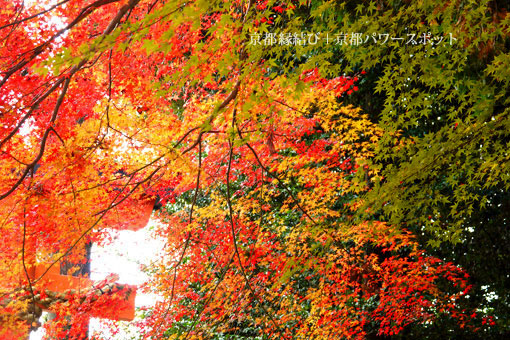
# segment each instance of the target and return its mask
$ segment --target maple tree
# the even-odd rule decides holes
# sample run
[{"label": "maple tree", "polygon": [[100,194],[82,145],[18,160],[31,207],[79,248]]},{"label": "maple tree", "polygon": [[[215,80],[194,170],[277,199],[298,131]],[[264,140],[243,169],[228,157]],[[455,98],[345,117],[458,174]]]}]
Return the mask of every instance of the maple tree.
[{"label": "maple tree", "polygon": [[[426,322],[443,313],[450,313],[464,323],[470,318],[458,309],[455,300],[469,292],[465,273],[454,265],[423,254],[410,234],[398,232],[386,224],[376,221],[348,227],[344,220],[351,209],[348,196],[366,189],[356,186],[352,179],[356,165],[371,154],[370,145],[382,132],[355,109],[337,105],[334,95],[315,89],[311,98],[303,96],[297,102],[287,101],[287,111],[309,112],[309,117],[287,121],[276,118],[274,124],[279,127],[273,141],[283,152],[273,154],[268,165],[259,161],[264,154],[271,154],[271,148],[264,139],[247,137],[246,144],[236,148],[227,140],[217,137],[223,146],[218,155],[208,151],[201,162],[204,173],[203,188],[197,196],[192,192],[176,201],[176,206],[197,203],[191,227],[187,213],[173,207],[164,217],[169,226],[160,232],[168,241],[168,256],[153,269],[156,291],[161,293],[168,284],[173,288],[166,291],[165,299],[150,311],[143,325],[149,334],[158,337],[160,329],[168,329],[164,335],[173,338],[193,336],[209,338],[219,334],[271,338],[364,338],[368,335],[394,335],[413,322]],[[228,180],[219,182],[215,176],[208,181],[206,174],[218,171],[217,159],[223,156]],[[442,279],[448,279],[457,292],[443,295],[436,284]],[[245,121],[247,130],[252,125]]]},{"label": "maple tree", "polygon": [[[508,337],[509,329],[508,261],[510,257],[507,199],[508,195],[508,77],[509,5],[507,1],[425,1],[421,2],[397,1],[375,2],[375,6],[358,6],[351,0],[342,8],[340,3],[329,11],[343,13],[345,19],[339,31],[363,32],[367,35],[386,33],[390,36],[419,41],[423,36],[453,38],[446,44],[406,44],[391,40],[385,44],[362,44],[341,49],[338,54],[346,68],[367,70],[359,86],[360,90],[346,101],[363,109],[383,130],[391,132],[381,139],[369,168],[381,169],[381,180],[375,180],[373,190],[367,193],[365,202],[379,218],[395,226],[399,225],[412,231],[429,253],[454,262],[469,272],[475,285],[467,304],[495,314],[497,323],[483,336],[496,339]],[[438,338],[446,330],[438,328],[432,335],[427,331],[408,336],[418,338]],[[458,334],[459,339],[471,338],[470,334]],[[401,134],[398,142],[393,133]],[[489,264],[489,258],[499,260]]]},{"label": "maple tree", "polygon": [[[0,9],[1,55],[0,106],[1,111],[0,142],[1,255],[0,320],[4,334],[37,327],[35,317],[46,292],[43,276],[63,261],[82,263],[85,243],[108,244],[106,228],[127,228],[156,200],[165,207],[158,217],[165,223],[156,233],[167,241],[162,259],[149,269],[152,278],[145,288],[163,297],[139,323],[143,337],[194,338],[237,335],[265,338],[361,338],[397,335],[413,324],[427,325],[442,317],[453,321],[455,327],[475,331],[494,322],[491,317],[461,305],[471,287],[464,269],[424,252],[416,237],[398,222],[388,224],[363,206],[379,191],[373,185],[386,179],[390,170],[373,164],[383,156],[388,139],[401,141],[394,151],[408,150],[410,143],[397,129],[388,129],[384,119],[376,123],[354,106],[339,104],[357,91],[365,72],[328,61],[333,57],[327,46],[250,44],[250,36],[276,29],[286,32],[336,27],[338,9],[333,3],[317,1],[122,1],[110,0],[80,1],[64,0],[57,3],[2,1]],[[93,312],[105,316],[107,304],[124,299],[120,291],[93,297],[82,292],[68,291],[55,303],[58,319],[45,325],[50,337],[83,337],[85,321]],[[47,263],[46,272],[34,278],[27,273],[35,263]],[[364,220],[354,218],[361,212]]]}]

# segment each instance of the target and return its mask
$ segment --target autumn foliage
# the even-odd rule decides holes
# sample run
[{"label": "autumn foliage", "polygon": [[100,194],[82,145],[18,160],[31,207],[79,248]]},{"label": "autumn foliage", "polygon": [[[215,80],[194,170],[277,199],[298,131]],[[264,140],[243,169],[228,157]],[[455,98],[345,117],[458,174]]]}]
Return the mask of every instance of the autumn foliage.
[{"label": "autumn foliage", "polygon": [[[166,241],[163,255],[148,269],[152,276],[144,289],[162,297],[137,323],[144,339],[212,338],[218,334],[290,339],[357,339],[398,334],[411,324],[429,324],[440,317],[450,318],[459,328],[471,328],[475,333],[480,318],[460,305],[470,289],[469,276],[462,268],[425,253],[410,230],[384,222],[374,213],[361,222],[353,217],[363,203],[362,198],[382,176],[378,168],[368,166],[385,131],[356,107],[342,102],[357,89],[364,72],[330,76],[308,65],[278,73],[276,63],[294,56],[287,51],[277,56],[249,43],[249,34],[288,18],[305,3],[260,1],[63,1],[59,3],[2,1],[0,8],[0,163],[0,273],[0,331],[8,338],[38,326],[35,318],[47,291],[41,277],[31,278],[28,271],[39,262],[58,267],[62,261],[83,262],[85,243],[108,244],[106,229],[124,229],[139,220],[141,212],[156,201],[164,207],[155,215],[162,223],[155,233]],[[48,337],[81,337],[92,309],[100,316],[111,303],[123,303],[123,293],[116,291],[95,297],[86,292],[68,291],[50,304],[58,317],[46,325]]]}]

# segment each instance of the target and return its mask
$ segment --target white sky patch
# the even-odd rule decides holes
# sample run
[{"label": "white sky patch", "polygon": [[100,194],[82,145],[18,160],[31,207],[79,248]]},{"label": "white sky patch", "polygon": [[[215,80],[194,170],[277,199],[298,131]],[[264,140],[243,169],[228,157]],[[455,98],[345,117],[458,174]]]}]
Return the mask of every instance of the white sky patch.
[{"label": "white sky patch", "polygon": [[[111,233],[114,239],[114,244],[101,248],[93,245],[91,260],[91,279],[96,280],[102,280],[109,274],[114,273],[119,275],[119,283],[139,285],[147,281],[148,277],[142,270],[142,266],[147,266],[155,259],[161,251],[164,245],[164,241],[160,239],[156,239],[154,235],[151,231],[158,222],[151,219],[146,227],[135,232],[126,230],[122,231],[112,231]],[[108,333],[106,327],[102,327],[102,319],[91,318],[89,333],[92,334],[97,333],[108,339],[126,339],[135,334],[140,333],[126,321],[124,330],[114,336]],[[158,297],[152,294],[143,294],[138,290],[135,301],[135,307],[141,307],[154,305]]]}]

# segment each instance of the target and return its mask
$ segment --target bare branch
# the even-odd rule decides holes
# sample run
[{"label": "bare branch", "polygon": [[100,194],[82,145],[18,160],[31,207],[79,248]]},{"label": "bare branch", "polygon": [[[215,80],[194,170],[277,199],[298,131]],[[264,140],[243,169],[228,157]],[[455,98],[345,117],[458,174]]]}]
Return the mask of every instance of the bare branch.
[{"label": "bare branch", "polygon": [[52,11],[58,7],[70,1],[71,0],[64,0],[60,2],[59,2],[47,9],[32,15],[19,20],[17,20],[11,23],[0,26],[0,30],[10,26],[19,25],[19,24],[30,20],[45,14]]},{"label": "bare branch", "polygon": [[[72,76],[76,73],[88,62],[88,58],[83,58],[78,64],[74,66],[68,74],[62,77],[36,101],[32,104],[30,109],[24,116],[14,129],[9,134],[9,135],[0,142],[0,149],[11,138],[18,132],[21,127],[32,114],[38,105],[45,99],[62,83],[64,83],[63,89],[55,105],[52,117],[49,124],[51,128],[57,117],[58,112],[65,96]],[[10,195],[21,184],[28,174],[42,157],[44,153],[46,142],[51,129],[48,127],[44,134],[40,145],[40,149],[39,153],[32,163],[28,165],[22,175],[14,185],[5,193],[0,196],[0,200]],[[66,28],[62,29],[60,34],[72,27],[91,13],[94,9],[107,4],[118,1],[119,0],[99,0],[84,8],[77,17]],[[113,31],[127,11],[137,5],[140,0],[130,0],[129,3],[120,8],[116,15],[103,34],[103,38]],[[8,77],[6,75],[0,84],[0,88]]]},{"label": "bare branch", "polygon": [[35,310],[36,307],[35,295],[34,292],[33,287],[27,267],[25,259],[26,247],[26,207],[27,201],[30,197],[29,195],[25,200],[23,207],[23,234],[21,255],[22,257],[22,263],[24,271],[28,284],[30,295],[31,295],[32,305]]},{"label": "bare branch", "polygon": [[[300,203],[292,192],[279,177],[270,171],[267,167],[263,165],[258,155],[251,145],[247,142],[245,144],[250,150],[261,167],[269,176],[277,180],[284,188],[289,194],[301,212],[309,219],[315,224],[317,224],[316,222],[301,205]],[[237,129],[239,137],[243,139],[240,129]]]},{"label": "bare branch", "polygon": [[[266,307],[259,299],[256,293],[251,285],[241,260],[238,248],[235,227],[234,216],[231,199],[230,186],[230,177],[232,161],[233,153],[233,143],[229,138],[229,158],[226,176],[227,196],[227,203],[228,209],[234,248],[241,272],[248,288],[263,310],[280,334],[282,335],[281,329],[276,323],[273,317],[269,312]],[[233,109],[232,127],[235,128],[236,124],[236,109]]]}]

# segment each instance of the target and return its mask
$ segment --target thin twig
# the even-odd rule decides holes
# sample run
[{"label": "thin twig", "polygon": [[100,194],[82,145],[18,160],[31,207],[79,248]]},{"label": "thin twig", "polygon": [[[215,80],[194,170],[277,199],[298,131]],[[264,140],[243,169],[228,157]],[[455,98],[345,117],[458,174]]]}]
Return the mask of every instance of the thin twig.
[{"label": "thin twig", "polygon": [[[281,330],[274,319],[265,306],[258,298],[256,293],[250,283],[242,262],[240,256],[235,229],[234,215],[231,201],[230,184],[230,175],[232,162],[233,152],[233,143],[229,138],[229,158],[226,176],[227,196],[227,204],[229,213],[232,237],[233,237],[233,243],[235,252],[239,265],[240,270],[248,288],[263,310],[280,334],[282,334]],[[233,110],[232,128],[235,128],[236,124],[236,109]]]},{"label": "thin twig", "polygon": [[[261,168],[271,177],[277,180],[284,188],[289,194],[301,212],[315,224],[317,224],[316,222],[301,205],[300,203],[292,192],[278,176],[274,174],[265,166],[264,166],[255,150],[253,148],[247,141],[245,144],[250,150],[254,156]],[[239,137],[243,139],[242,133],[241,133],[240,129],[237,129]]]},{"label": "thin twig", "polygon": [[2,26],[0,26],[0,30],[10,26],[17,25],[26,21],[28,21],[42,15],[47,13],[64,4],[70,1],[71,0],[64,0],[60,2],[59,2],[47,9],[32,15],[19,20],[17,20],[8,24],[6,24]]},{"label": "thin twig", "polygon": [[[170,310],[175,294],[175,285],[177,278],[177,271],[183,260],[186,252],[190,244],[191,236],[191,231],[189,231],[186,238],[182,252],[177,263],[173,266],[174,273],[172,282],[172,286],[170,300],[164,314],[163,313],[162,320],[166,317]],[[193,218],[194,207],[195,207],[197,201],[200,184],[200,179],[202,167],[202,145],[201,138],[199,142],[198,159],[198,170],[195,189],[192,204],[190,208],[189,216],[189,220],[188,224],[191,225]],[[162,322],[157,326],[156,333],[161,328]]]},{"label": "thin twig", "polygon": [[[224,279],[230,267],[233,262],[235,257],[235,252],[231,257],[226,267],[225,267],[212,291],[208,298],[205,302],[200,310],[196,315],[191,326],[185,335],[184,340],[186,340],[195,327],[201,315],[214,296],[214,294],[221,283]],[[178,339],[181,337],[177,338]]]},{"label": "thin twig", "polygon": [[27,201],[30,197],[29,195],[25,200],[23,207],[23,229],[22,250],[22,263],[25,275],[27,280],[30,293],[34,310],[35,310],[36,306],[35,296],[31,279],[29,274],[28,271],[25,260],[26,246],[26,207]]}]

